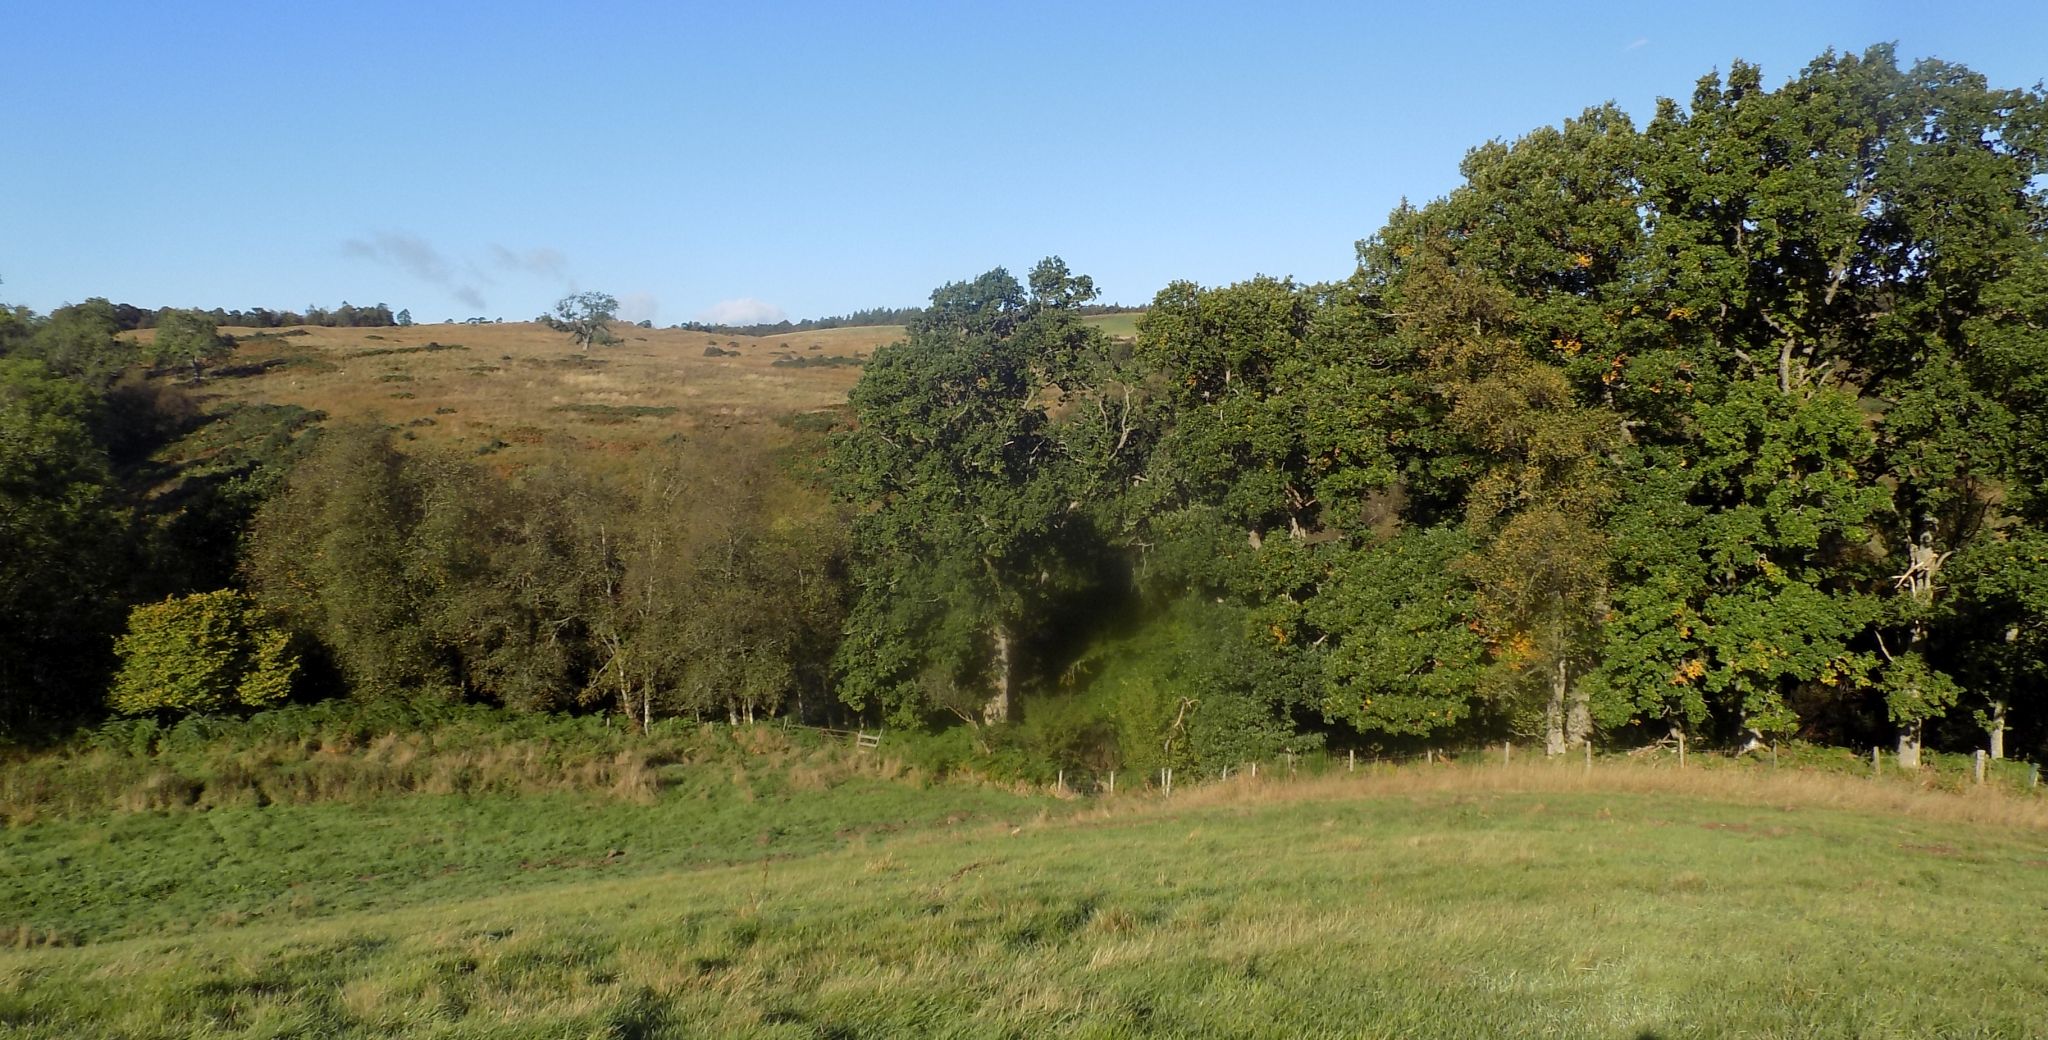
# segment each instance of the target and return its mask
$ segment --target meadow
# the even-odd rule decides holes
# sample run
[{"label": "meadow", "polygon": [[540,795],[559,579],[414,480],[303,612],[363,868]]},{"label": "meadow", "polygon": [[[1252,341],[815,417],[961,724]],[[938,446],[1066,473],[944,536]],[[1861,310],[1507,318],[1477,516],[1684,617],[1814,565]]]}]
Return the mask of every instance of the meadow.
[{"label": "meadow", "polygon": [[928,778],[891,759],[759,731],[707,740],[727,750],[660,767],[649,785],[526,793],[365,794],[340,801],[69,811],[10,826],[0,849],[0,891],[18,948],[0,952],[0,1022],[21,1036],[850,1037],[873,1036],[2029,1036],[2048,1018],[2048,807],[2037,793],[1943,789],[1813,768],[1680,770],[1634,762],[1417,765],[1250,779],[1090,799]]},{"label": "meadow", "polygon": [[[746,428],[759,437],[788,440],[787,428],[819,433],[845,421],[843,406],[867,356],[906,335],[903,325],[850,327],[768,336],[751,336],[615,325],[616,345],[579,352],[567,335],[533,322],[360,328],[305,326],[282,329],[222,329],[237,339],[236,353],[191,390],[206,409],[221,410],[244,404],[291,405],[320,410],[333,419],[378,421],[403,428],[409,437],[479,455],[502,455],[500,462],[514,465],[563,451],[624,465],[635,452],[699,430]],[[1113,336],[1132,336],[1139,313],[1089,318]],[[152,332],[131,334],[146,342]]]},{"label": "meadow", "polygon": [[[902,327],[849,328],[764,338],[616,326],[621,343],[581,353],[567,336],[534,323],[361,328],[226,329],[237,338],[237,352],[194,389],[211,410],[253,403],[310,407],[342,420],[375,420],[403,428],[410,437],[480,455],[503,454],[505,462],[528,461],[542,453],[565,451],[620,460],[672,437],[707,428],[753,427],[770,434],[796,414],[841,408],[861,368],[853,361],[902,336]],[[805,358],[842,358],[846,364],[795,366],[789,362]]]}]

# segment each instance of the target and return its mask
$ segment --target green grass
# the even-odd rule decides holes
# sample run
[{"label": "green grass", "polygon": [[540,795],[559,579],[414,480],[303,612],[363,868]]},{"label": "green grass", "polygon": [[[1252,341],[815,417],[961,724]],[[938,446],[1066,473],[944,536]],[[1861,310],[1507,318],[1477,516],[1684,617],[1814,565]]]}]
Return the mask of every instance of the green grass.
[{"label": "green grass", "polygon": [[2026,1036],[2048,1019],[2048,850],[2039,803],[1994,793],[1947,794],[1812,774],[1777,778],[1602,766],[1593,776],[1542,768],[1405,770],[1287,783],[1214,785],[1174,797],[1066,803],[953,785],[927,789],[858,777],[814,792],[706,775],[668,789],[649,807],[572,795],[393,798],[383,802],[63,819],[8,830],[1,906],[28,906],[70,945],[0,952],[0,1022],[20,1036],[1464,1036]]},{"label": "green grass", "polygon": [[1144,312],[1124,312],[1089,316],[1084,321],[1100,329],[1107,335],[1113,338],[1135,337],[1137,333],[1137,323],[1144,316]]}]

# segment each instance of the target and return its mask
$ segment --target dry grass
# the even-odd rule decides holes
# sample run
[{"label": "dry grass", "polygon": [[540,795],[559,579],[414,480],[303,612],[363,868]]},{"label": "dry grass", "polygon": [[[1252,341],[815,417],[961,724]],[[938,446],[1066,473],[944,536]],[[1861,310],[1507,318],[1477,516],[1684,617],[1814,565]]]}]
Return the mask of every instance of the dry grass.
[{"label": "dry grass", "polygon": [[[420,440],[503,457],[513,465],[544,445],[590,458],[622,458],[675,436],[706,428],[759,427],[775,431],[777,419],[843,405],[861,369],[857,366],[776,366],[777,359],[865,356],[903,335],[901,326],[837,329],[772,337],[750,337],[619,327],[620,345],[579,353],[566,336],[531,322],[496,325],[424,325],[390,328],[227,329],[240,340],[237,352],[196,389],[209,401],[294,404],[321,410],[338,419],[375,419],[404,427]],[[705,356],[706,347],[737,351],[737,356]]]},{"label": "dry grass", "polygon": [[[1924,786],[1904,777],[1862,778],[1839,773],[1796,769],[1772,770],[1689,769],[1604,757],[1589,767],[1579,762],[1518,762],[1514,764],[1371,766],[1348,772],[1292,777],[1268,773],[1255,779],[1238,774],[1229,781],[1175,789],[1172,804],[1188,807],[1347,800],[1362,797],[1421,797],[1427,795],[1608,793],[1667,796],[1786,811],[1820,809],[1911,818],[1928,821],[2048,831],[2048,798],[1987,787],[1956,791]],[[1149,795],[1103,802],[1094,812],[1105,814],[1144,811]]]}]

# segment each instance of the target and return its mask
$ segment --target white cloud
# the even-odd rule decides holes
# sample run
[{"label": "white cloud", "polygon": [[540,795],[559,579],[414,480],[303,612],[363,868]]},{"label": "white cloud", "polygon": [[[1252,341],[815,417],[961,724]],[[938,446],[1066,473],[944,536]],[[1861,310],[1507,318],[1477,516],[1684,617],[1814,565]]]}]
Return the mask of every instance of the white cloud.
[{"label": "white cloud", "polygon": [[657,317],[659,310],[659,300],[650,293],[639,292],[626,294],[619,297],[618,317],[625,321],[636,323],[643,320],[652,321]]},{"label": "white cloud", "polygon": [[721,301],[701,311],[697,316],[697,320],[707,323],[725,325],[745,325],[774,323],[784,320],[786,316],[782,309],[764,301],[750,297]]},{"label": "white cloud", "polygon": [[1625,46],[1624,51],[1633,51],[1648,45],[1650,41],[1645,37],[1639,37]]}]

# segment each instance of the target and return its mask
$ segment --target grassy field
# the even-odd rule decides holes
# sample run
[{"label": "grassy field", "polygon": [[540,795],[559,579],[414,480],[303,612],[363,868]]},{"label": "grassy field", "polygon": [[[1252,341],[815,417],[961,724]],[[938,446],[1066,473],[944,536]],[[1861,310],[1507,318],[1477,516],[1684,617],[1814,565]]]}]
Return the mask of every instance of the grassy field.
[{"label": "grassy field", "polygon": [[412,796],[347,807],[323,805],[69,816],[10,827],[0,859],[0,896],[23,948],[0,952],[0,1024],[17,1036],[855,1037],[916,1036],[2035,1036],[2048,1018],[2048,812],[2038,798],[1951,792],[1794,770],[1762,776],[1602,764],[1592,773],[1537,765],[1385,769],[1299,781],[1233,781],[1175,793],[1078,800],[851,774],[813,790],[705,773],[642,803],[592,795]]},{"label": "grassy field", "polygon": [[1125,312],[1090,316],[1085,320],[1113,338],[1134,338],[1137,333],[1137,323],[1143,316],[1143,312]]},{"label": "grassy field", "polygon": [[[815,432],[844,421],[844,404],[865,360],[875,349],[904,337],[904,326],[842,328],[767,337],[755,337],[618,326],[621,344],[579,352],[567,336],[532,322],[477,325],[449,324],[378,328],[223,329],[237,338],[237,351],[191,389],[202,405],[217,410],[241,404],[295,405],[324,412],[333,420],[377,420],[402,427],[409,438],[489,457],[510,468],[543,457],[571,455],[598,465],[626,466],[638,451],[705,428],[750,428],[769,443],[789,440],[788,427]],[[1134,337],[1138,313],[1097,315],[1086,320],[1115,337]]]},{"label": "grassy field", "polygon": [[860,370],[858,361],[904,334],[900,326],[837,329],[772,337],[739,337],[673,330],[615,329],[624,342],[579,353],[567,336],[530,322],[495,325],[421,325],[393,328],[229,329],[239,348],[195,389],[205,400],[219,405],[260,402],[317,408],[337,419],[374,419],[402,426],[415,438],[515,460],[543,445],[589,457],[623,457],[679,434],[708,427],[756,426],[771,431],[797,414],[841,407]]}]

